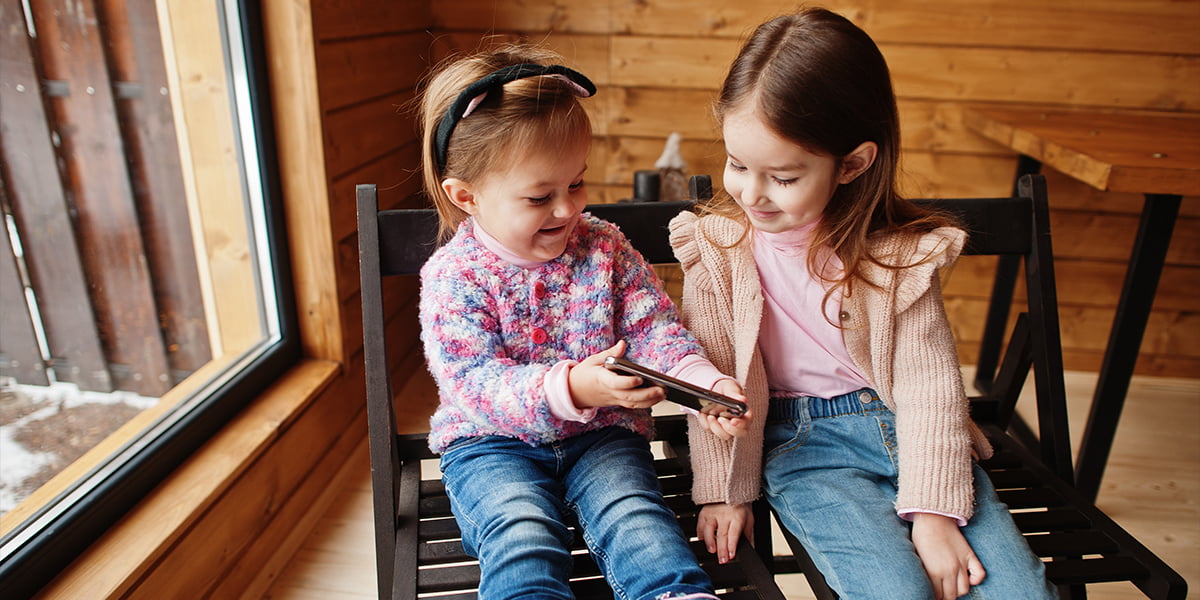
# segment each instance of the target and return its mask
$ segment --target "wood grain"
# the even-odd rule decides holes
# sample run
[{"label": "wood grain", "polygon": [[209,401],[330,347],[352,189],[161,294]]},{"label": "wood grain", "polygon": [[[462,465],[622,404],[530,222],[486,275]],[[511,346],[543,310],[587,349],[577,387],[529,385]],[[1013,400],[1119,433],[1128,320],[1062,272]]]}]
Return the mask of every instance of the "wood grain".
[{"label": "wood grain", "polygon": [[964,120],[968,126],[1000,144],[1040,160],[1044,163],[1100,190],[1163,194],[1200,195],[1200,115],[1158,115],[1072,110],[1049,110],[1017,108],[981,108],[968,106],[964,108]]}]

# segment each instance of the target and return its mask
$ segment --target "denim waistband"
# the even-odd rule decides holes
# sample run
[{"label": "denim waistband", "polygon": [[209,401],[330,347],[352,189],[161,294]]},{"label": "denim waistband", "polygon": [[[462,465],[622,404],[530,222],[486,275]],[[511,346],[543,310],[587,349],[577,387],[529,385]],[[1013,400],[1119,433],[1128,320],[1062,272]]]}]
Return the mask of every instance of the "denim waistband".
[{"label": "denim waistband", "polygon": [[812,419],[851,414],[860,414],[877,410],[885,410],[886,407],[873,389],[865,388],[829,398],[822,398],[806,396],[770,398],[767,421],[788,420],[800,418],[806,414]]}]

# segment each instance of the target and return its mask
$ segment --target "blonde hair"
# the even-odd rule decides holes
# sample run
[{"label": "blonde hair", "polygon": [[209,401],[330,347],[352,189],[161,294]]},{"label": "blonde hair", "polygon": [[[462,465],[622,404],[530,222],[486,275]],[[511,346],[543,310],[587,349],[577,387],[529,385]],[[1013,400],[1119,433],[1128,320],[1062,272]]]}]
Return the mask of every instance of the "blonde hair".
[{"label": "blonde hair", "polygon": [[439,214],[439,236],[447,239],[468,215],[448,199],[441,185],[443,179],[452,178],[474,183],[502,171],[532,151],[561,154],[591,140],[591,123],[570,83],[554,76],[538,76],[515,80],[490,91],[469,116],[458,122],[446,144],[444,168],[438,168],[437,128],[449,108],[469,85],[502,68],[522,64],[554,65],[563,63],[561,55],[547,49],[523,44],[511,44],[465,57],[448,59],[436,69],[423,90],[419,105],[422,136],[422,165],[424,189]]}]

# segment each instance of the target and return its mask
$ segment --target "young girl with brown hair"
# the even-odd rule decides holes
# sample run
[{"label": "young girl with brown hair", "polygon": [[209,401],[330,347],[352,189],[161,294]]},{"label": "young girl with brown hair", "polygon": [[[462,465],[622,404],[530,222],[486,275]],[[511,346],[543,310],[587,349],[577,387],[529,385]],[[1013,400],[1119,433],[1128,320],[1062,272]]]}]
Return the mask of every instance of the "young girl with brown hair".
[{"label": "young girl with brown hair", "polygon": [[954,341],[942,302],[938,272],[955,261],[967,236],[945,217],[922,210],[898,194],[899,122],[887,64],[872,39],[845,18],[819,8],[768,20],[756,30],[731,66],[716,106],[726,145],[725,190],[701,216],[685,212],[672,222],[672,244],[685,272],[682,315],[717,367],[742,382],[755,418],[746,436],[722,440],[698,428],[691,435],[695,501],[703,504],[698,533],[723,561],[732,555],[739,536],[753,529],[749,504],[763,492],[787,528],[799,538],[833,589],[847,599],[958,598],[1053,598],[1056,594],[973,455],[990,456],[990,445],[970,420]]}]

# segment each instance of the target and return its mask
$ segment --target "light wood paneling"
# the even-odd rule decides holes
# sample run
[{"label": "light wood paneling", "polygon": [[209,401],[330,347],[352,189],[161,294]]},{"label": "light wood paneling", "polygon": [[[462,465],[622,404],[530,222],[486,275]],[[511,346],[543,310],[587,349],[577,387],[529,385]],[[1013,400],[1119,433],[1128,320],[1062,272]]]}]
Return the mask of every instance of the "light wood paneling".
[{"label": "light wood paneling", "polygon": [[[1026,104],[1049,108],[1082,107],[1200,117],[1200,1],[1074,0],[1047,5],[1037,0],[933,0],[933,4],[911,0],[834,0],[822,4],[849,17],[874,37],[889,62],[898,96],[903,142],[901,189],[911,197],[964,197],[1005,195],[1011,188],[1016,159],[1012,151],[966,129],[961,106]],[[598,125],[587,177],[592,201],[612,201],[628,196],[634,170],[652,167],[669,132],[681,132],[689,171],[712,174],[719,188],[723,162],[719,133],[711,116],[711,102],[742,39],[762,20],[794,9],[796,4],[777,0],[751,0],[732,4],[710,0],[648,0],[640,2],[538,1],[510,6],[475,0],[464,2],[431,2],[440,42],[457,49],[476,49],[482,39],[539,41],[566,54],[568,62],[604,84],[588,110]],[[1115,304],[1143,199],[1137,194],[1099,192],[1058,173],[1047,171],[1057,257],[1065,261],[1058,272],[1065,327],[1096,333],[1068,340],[1067,353],[1090,365],[1103,350],[1109,319],[1102,314]],[[1188,344],[1170,340],[1200,335],[1192,295],[1200,284],[1197,226],[1200,202],[1186,197],[1147,337],[1138,371],[1186,375],[1200,372],[1200,355]],[[970,282],[972,298],[991,289],[988,274],[980,271]],[[975,310],[953,318],[976,318]],[[1180,332],[1164,336],[1157,327]],[[964,321],[955,330],[976,328]],[[960,357],[973,360],[973,350]]]}]

